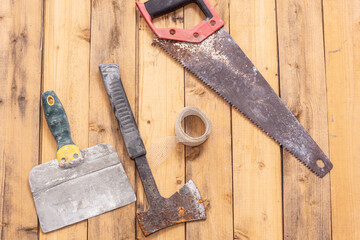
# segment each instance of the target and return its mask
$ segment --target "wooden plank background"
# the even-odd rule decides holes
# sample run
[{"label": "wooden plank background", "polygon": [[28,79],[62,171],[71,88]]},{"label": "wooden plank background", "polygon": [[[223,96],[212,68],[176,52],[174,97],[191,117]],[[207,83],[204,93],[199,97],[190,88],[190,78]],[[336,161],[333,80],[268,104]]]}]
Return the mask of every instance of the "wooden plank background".
[{"label": "wooden plank background", "polygon": [[[152,44],[153,34],[136,9],[134,0],[55,0],[51,1],[21,0],[0,0],[0,147],[0,240],[25,239],[191,239],[336,239],[360,239],[360,142],[358,138],[360,132],[360,0],[209,0],[225,22],[225,27],[333,162],[335,168],[325,178],[319,179],[229,105],[161,50]],[[44,118],[40,101],[42,92],[50,89],[55,90],[67,111],[74,140],[82,149],[105,141],[116,148],[138,199],[136,203],[48,234],[43,234],[40,229],[28,183],[28,175],[33,166],[55,159],[56,145]],[[174,135],[174,123],[179,110],[190,105],[200,107],[213,121],[213,131],[207,142],[195,148],[178,145],[166,161],[152,169],[162,195],[169,197],[189,180],[194,180],[206,204],[207,221],[178,224],[145,238],[136,222],[135,213],[147,208],[147,202],[133,161],[128,157],[97,66],[105,62],[119,64],[123,82],[145,143],[148,148],[160,139]],[[157,27],[192,28],[204,17],[197,7],[193,4],[154,21]],[[189,134],[198,135],[205,129],[197,118],[188,118],[183,125]]]}]

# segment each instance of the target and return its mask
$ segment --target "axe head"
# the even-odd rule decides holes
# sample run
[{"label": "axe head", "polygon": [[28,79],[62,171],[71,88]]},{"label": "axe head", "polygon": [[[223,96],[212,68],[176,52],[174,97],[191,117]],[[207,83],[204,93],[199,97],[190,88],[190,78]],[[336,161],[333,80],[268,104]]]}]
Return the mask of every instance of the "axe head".
[{"label": "axe head", "polygon": [[189,180],[180,190],[174,194],[169,198],[165,198],[161,197],[156,201],[152,201],[148,210],[146,211],[137,213],[138,217],[139,224],[146,237],[147,236],[157,231],[175,224],[184,222],[200,220],[206,220],[205,208],[199,192],[196,186],[192,180]]}]

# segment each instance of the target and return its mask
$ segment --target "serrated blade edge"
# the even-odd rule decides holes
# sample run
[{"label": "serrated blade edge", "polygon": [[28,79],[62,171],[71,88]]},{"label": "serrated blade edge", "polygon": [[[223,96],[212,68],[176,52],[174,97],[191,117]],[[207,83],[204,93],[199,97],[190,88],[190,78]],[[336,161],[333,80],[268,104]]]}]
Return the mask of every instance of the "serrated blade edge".
[{"label": "serrated blade edge", "polygon": [[[191,43],[154,38],[154,42],[203,82],[249,119],[263,131],[281,145],[314,173],[319,177],[323,177],[332,169],[333,165],[324,153],[274,91],[261,74],[238,46],[225,29],[221,28],[207,39],[200,43]],[[317,164],[318,159],[322,161],[324,165],[321,169]]]}]

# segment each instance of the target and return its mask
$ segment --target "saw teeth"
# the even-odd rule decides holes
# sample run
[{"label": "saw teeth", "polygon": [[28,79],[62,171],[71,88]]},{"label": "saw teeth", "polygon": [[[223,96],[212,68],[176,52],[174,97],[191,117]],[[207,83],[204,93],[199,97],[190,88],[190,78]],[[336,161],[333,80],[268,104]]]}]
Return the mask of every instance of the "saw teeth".
[{"label": "saw teeth", "polygon": [[[308,165],[307,163],[301,160],[299,156],[284,146],[278,141],[270,134],[266,131],[259,125],[255,122],[246,114],[234,105],[230,100],[208,84],[207,81],[197,74],[193,72],[180,60],[174,56],[165,48],[160,44],[159,43],[159,38],[155,36],[154,41],[157,46],[158,46],[174,59],[183,66],[186,70],[190,72],[199,79],[208,87],[218,94],[220,96],[228,103],[232,106],[238,111],[242,114],[248,119],[256,126],[269,136],[272,139],[285,149],[291,154],[301,163],[308,168],[308,169],[319,177],[323,177],[324,175],[325,174],[320,174],[318,170],[317,169],[313,169],[313,167]],[[165,40],[169,42],[171,41],[169,40]]]}]

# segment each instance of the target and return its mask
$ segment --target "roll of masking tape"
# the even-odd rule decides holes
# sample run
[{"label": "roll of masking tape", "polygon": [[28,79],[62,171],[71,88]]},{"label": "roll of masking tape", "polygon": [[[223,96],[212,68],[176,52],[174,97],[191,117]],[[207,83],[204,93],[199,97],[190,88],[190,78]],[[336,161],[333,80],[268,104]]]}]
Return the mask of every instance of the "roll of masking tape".
[{"label": "roll of masking tape", "polygon": [[[204,112],[200,109],[196,107],[192,106],[188,106],[188,107],[183,108],[178,114],[175,124],[175,132],[177,140],[185,145],[190,146],[197,146],[201,144],[206,141],[210,134],[212,129],[212,126],[211,121]],[[201,119],[205,126],[205,131],[203,135],[197,138],[192,137],[186,134],[183,129],[181,125],[181,123],[187,116],[196,116],[200,118]]]}]

